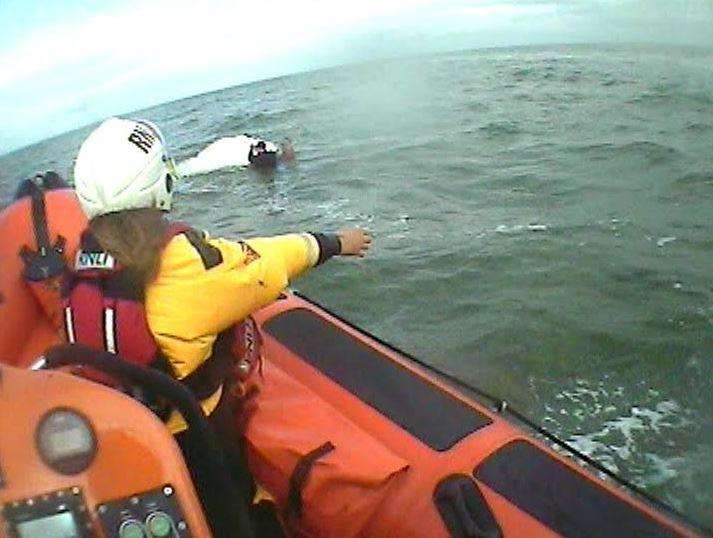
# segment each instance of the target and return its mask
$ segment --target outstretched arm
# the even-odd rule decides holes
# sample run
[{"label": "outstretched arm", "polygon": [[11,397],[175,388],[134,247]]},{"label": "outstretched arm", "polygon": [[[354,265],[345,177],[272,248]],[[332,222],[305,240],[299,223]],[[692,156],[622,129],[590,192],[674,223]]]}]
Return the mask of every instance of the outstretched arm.
[{"label": "outstretched arm", "polygon": [[342,230],[337,234],[294,234],[236,242],[223,239],[205,239],[199,244],[195,238],[192,244],[185,235],[176,236],[164,251],[159,275],[147,289],[146,308],[150,328],[165,355],[175,359],[174,367],[180,375],[182,371],[191,371],[207,357],[216,335],[277,298],[293,279],[313,267],[335,255],[363,257],[371,246],[371,236],[361,230]]}]

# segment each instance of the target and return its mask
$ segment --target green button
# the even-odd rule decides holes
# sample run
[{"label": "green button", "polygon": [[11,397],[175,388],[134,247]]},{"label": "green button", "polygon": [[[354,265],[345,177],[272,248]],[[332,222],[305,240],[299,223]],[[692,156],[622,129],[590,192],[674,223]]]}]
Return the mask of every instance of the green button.
[{"label": "green button", "polygon": [[173,521],[167,514],[161,513],[155,513],[149,516],[148,524],[149,530],[152,536],[156,538],[164,538],[172,535],[173,527]]},{"label": "green button", "polygon": [[120,528],[119,535],[120,538],[145,538],[145,534],[142,526],[139,522],[135,521],[128,521],[123,524]]}]

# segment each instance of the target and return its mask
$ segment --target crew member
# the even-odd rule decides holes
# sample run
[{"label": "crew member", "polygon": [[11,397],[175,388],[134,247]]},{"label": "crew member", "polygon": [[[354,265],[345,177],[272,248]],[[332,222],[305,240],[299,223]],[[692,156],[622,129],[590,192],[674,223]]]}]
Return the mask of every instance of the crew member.
[{"label": "crew member", "polygon": [[[371,236],[359,229],[347,229],[336,234],[302,233],[238,241],[216,238],[182,224],[172,223],[164,216],[170,211],[177,174],[159,129],[149,122],[112,118],[102,123],[82,144],[75,163],[74,178],[78,199],[89,221],[73,271],[65,286],[64,316],[67,339],[118,354],[121,359],[165,370],[194,391],[238,468],[244,468],[229,387],[236,375],[246,377],[256,365],[243,363],[233,353],[237,329],[249,315],[277,298],[293,279],[334,256],[364,256],[371,245]],[[200,447],[190,446],[182,416],[173,410],[160,411],[188,459],[200,457]],[[193,477],[201,491],[200,477]]]}]

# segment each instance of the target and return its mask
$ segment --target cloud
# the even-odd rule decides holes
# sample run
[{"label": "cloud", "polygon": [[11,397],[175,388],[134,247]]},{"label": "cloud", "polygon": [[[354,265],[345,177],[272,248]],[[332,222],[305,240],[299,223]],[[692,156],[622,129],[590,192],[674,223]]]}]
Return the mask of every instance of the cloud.
[{"label": "cloud", "polygon": [[[159,0],[151,3],[133,1],[81,19],[62,20],[26,32],[0,54],[0,110],[7,128],[0,138],[0,152],[33,139],[58,133],[96,119],[110,109],[117,113],[217,88],[216,84],[235,84],[252,80],[260,76],[282,74],[290,71],[289,56],[295,57],[296,69],[319,66],[307,61],[310,51],[365,22],[392,16],[406,9],[428,4],[430,0],[363,0],[336,8],[332,3],[315,0],[301,1],[275,0],[268,4],[229,1],[203,2]],[[276,73],[272,65],[281,65],[282,72]]]},{"label": "cloud", "polygon": [[[613,41],[659,41],[713,46],[713,3],[709,0],[479,0],[365,0],[335,3],[322,0],[275,0],[268,2],[222,0],[199,2],[184,0],[160,0],[153,2],[132,1],[93,4],[93,15],[85,3],[77,3],[63,19],[58,7],[54,19],[45,16],[41,25],[7,31],[0,54],[0,111],[6,127],[0,135],[0,151],[88,123],[111,113],[120,113],[197,93],[266,77],[344,62],[398,54],[475,47],[554,42]],[[23,2],[15,2],[15,10],[26,9]]]},{"label": "cloud", "polygon": [[220,2],[206,3],[162,0],[154,3],[136,3],[80,21],[66,21],[53,28],[40,30],[28,35],[14,47],[0,56],[0,85],[19,83],[53,70],[75,67],[86,63],[111,61],[123,65],[135,63],[165,71],[194,66],[215,65],[225,61],[236,63],[257,58],[264,59],[320,39],[366,20],[392,15],[406,8],[428,4],[428,0],[411,0],[407,2],[392,0],[362,0],[358,3],[345,4],[337,9],[331,4],[315,0],[297,1],[277,0],[265,5],[253,2]]}]

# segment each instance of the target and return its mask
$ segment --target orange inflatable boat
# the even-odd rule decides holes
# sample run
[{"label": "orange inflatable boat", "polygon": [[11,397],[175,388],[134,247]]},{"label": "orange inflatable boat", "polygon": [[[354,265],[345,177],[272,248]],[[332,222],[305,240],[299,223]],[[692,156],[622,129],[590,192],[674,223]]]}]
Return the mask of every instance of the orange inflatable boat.
[{"label": "orange inflatable boat", "polygon": [[[258,343],[262,362],[242,411],[249,464],[258,484],[275,500],[287,535],[305,537],[523,537],[702,536],[710,531],[688,522],[665,507],[610,480],[601,480],[572,458],[561,455],[506,408],[484,399],[303,297],[289,293],[255,315],[249,338]],[[0,455],[0,536],[31,538],[46,536],[162,537],[167,536],[210,536],[209,525],[201,509],[179,450],[158,419],[134,400],[101,385],[60,372],[23,370],[60,339],[51,321],[53,308],[39,305],[36,292],[26,285],[18,252],[35,241],[29,201],[21,200],[0,214],[0,229],[18,231],[1,235],[0,328]],[[63,235],[66,245],[61,254],[69,260],[83,222],[70,190],[45,194],[50,244]],[[157,381],[134,365],[136,380],[170,397],[190,399],[167,378]],[[198,411],[190,425],[212,445]],[[92,367],[116,369],[119,362],[109,356]],[[218,531],[217,536],[240,534]]]}]

